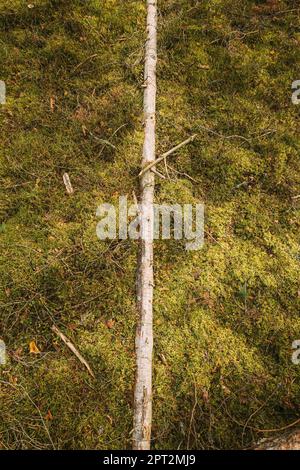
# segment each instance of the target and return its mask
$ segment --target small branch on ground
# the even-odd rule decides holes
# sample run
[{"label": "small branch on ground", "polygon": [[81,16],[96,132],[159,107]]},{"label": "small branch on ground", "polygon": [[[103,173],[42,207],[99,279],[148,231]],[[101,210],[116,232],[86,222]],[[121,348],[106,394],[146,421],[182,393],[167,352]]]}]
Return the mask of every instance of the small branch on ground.
[{"label": "small branch on ground", "polygon": [[139,174],[139,177],[143,175],[154,166],[155,166],[160,162],[165,159],[170,155],[172,154],[184,146],[191,142],[196,138],[197,134],[195,134],[190,137],[176,146],[171,149],[163,154],[158,158],[154,161],[149,164],[144,168],[142,170]]},{"label": "small branch on ground", "polygon": [[69,194],[73,194],[74,192],[68,173],[64,173],[63,177],[63,181],[65,185],[67,193]]},{"label": "small branch on ground", "polygon": [[53,332],[55,332],[62,340],[74,354],[79,360],[86,368],[92,377],[95,378],[95,376],[91,368],[88,363],[78,351],[76,348],[66,336],[54,325],[51,328]]}]

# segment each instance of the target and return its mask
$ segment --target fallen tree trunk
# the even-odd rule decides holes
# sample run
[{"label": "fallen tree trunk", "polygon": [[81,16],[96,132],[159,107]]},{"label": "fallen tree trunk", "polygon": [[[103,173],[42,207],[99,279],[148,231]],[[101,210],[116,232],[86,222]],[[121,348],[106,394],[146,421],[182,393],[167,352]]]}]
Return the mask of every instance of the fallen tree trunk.
[{"label": "fallen tree trunk", "polygon": [[298,429],[286,432],[276,436],[272,438],[267,438],[260,440],[258,444],[255,448],[255,450],[300,450],[300,429]]},{"label": "fallen tree trunk", "polygon": [[[134,415],[133,448],[137,450],[150,450],[152,415],[152,360],[153,338],[153,226],[154,212],[153,208],[155,177],[153,171],[147,171],[140,176],[141,195],[140,202],[140,253],[138,263],[137,286],[137,303],[139,316],[136,337],[136,377],[134,397]],[[144,118],[145,130],[142,163],[142,169],[151,163],[155,161],[155,124],[156,102],[156,73],[157,51],[157,0],[147,0],[147,40],[145,53],[144,96]]]}]

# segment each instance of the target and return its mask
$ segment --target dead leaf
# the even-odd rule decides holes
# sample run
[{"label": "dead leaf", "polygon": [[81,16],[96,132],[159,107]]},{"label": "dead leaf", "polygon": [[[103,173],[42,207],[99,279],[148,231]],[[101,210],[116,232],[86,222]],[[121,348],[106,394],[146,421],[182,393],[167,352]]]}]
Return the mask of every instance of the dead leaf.
[{"label": "dead leaf", "polygon": [[106,416],[112,426],[113,423],[113,420],[111,416],[110,415],[106,415]]},{"label": "dead leaf", "polygon": [[221,386],[223,390],[225,395],[230,395],[231,393],[230,389],[225,385],[223,383]]},{"label": "dead leaf", "polygon": [[18,382],[18,377],[14,376],[11,376],[10,374],[9,378],[9,382],[14,385],[16,385]]},{"label": "dead leaf", "polygon": [[55,97],[51,96],[50,99],[50,106],[51,112],[54,112],[55,106]]},{"label": "dead leaf", "polygon": [[78,107],[76,110],[73,114],[72,118],[82,123],[83,124],[88,120],[90,113],[89,115],[89,111],[82,106],[78,106]]},{"label": "dead leaf", "polygon": [[54,420],[53,419],[53,416],[50,409],[49,409],[45,417],[45,420],[50,421]]},{"label": "dead leaf", "polygon": [[207,403],[209,400],[209,395],[207,390],[205,388],[202,393],[202,397],[204,402]]},{"label": "dead leaf", "polygon": [[14,351],[14,354],[16,358],[20,358],[22,355],[23,349],[20,345],[20,347],[15,350],[17,351]]},{"label": "dead leaf", "polygon": [[106,322],[106,326],[110,329],[112,329],[114,327],[115,321],[116,320],[111,319]]},{"label": "dead leaf", "polygon": [[29,349],[30,353],[34,354],[38,354],[42,352],[38,349],[38,348],[35,342],[36,341],[31,341],[29,344]]},{"label": "dead leaf", "polygon": [[214,302],[210,295],[211,294],[207,291],[205,291],[204,293],[203,291],[202,297],[203,303],[209,307],[209,308],[213,308],[214,306]]}]

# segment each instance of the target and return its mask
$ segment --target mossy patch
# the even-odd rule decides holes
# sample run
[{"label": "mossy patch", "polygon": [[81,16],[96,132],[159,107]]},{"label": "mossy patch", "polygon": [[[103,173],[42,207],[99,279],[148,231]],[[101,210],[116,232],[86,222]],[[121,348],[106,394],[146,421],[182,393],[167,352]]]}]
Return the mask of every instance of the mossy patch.
[{"label": "mossy patch", "polygon": [[[291,342],[300,337],[299,305],[299,202],[299,165],[298,108],[291,103],[291,82],[298,78],[299,40],[297,13],[293,1],[208,0],[203,2],[166,0],[160,4],[157,139],[159,154],[197,131],[198,139],[168,158],[170,180],[157,180],[156,201],[160,203],[205,203],[205,245],[200,251],[186,252],[183,243],[163,240],[155,242],[155,278],[153,448],[248,448],[264,434],[261,430],[279,428],[296,420],[299,412],[299,368],[291,362]],[[36,0],[32,9],[27,2],[3,0],[0,7],[1,77],[7,83],[7,104],[0,107],[1,140],[0,145],[0,279],[1,338],[6,341],[9,362],[1,368],[0,394],[0,447],[5,448],[117,449],[131,447],[134,368],[136,244],[128,240],[100,242],[96,236],[96,207],[103,202],[118,202],[118,196],[138,192],[138,176],[142,146],[143,53],[145,22],[145,2],[116,0],[86,1]],[[95,381],[50,329],[55,322],[85,356],[95,373]],[[69,173],[75,193],[67,196],[62,179],[63,172]],[[42,353],[35,355],[29,353],[29,342],[34,340]]]}]

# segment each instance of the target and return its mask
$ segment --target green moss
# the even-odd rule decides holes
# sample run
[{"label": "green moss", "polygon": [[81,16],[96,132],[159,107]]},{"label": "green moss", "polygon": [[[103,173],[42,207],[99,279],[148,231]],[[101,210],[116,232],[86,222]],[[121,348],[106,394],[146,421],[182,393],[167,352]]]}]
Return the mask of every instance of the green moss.
[{"label": "green moss", "polygon": [[[0,6],[1,78],[7,85],[7,105],[0,108],[0,125],[3,130],[0,145],[0,279],[1,338],[5,340],[9,354],[8,364],[0,369],[0,447],[9,448],[113,449],[130,447],[134,366],[136,244],[128,241],[100,242],[96,236],[96,208],[102,202],[118,202],[118,196],[138,191],[138,175],[143,136],[142,115],[143,50],[145,15],[145,2],[113,0],[99,1],[36,0],[31,10],[24,1],[3,1]],[[299,141],[297,130],[298,108],[291,105],[290,92],[299,61],[299,35],[295,34],[296,11],[271,15],[267,2],[220,0],[199,2],[166,0],[160,7],[158,90],[158,154],[197,131],[198,139],[168,158],[170,180],[157,179],[156,200],[161,203],[205,203],[205,248],[195,252],[185,252],[184,243],[163,240],[155,242],[155,328],[153,448],[246,448],[264,434],[256,429],[279,428],[297,419],[300,394],[298,369],[291,361],[291,343],[299,337],[299,203],[291,198],[299,193]],[[50,329],[55,322],[74,343],[90,363],[96,375],[95,381]],[[71,197],[66,194],[61,175],[68,171],[75,191]],[[35,340],[42,354],[29,355],[29,342]],[[292,1],[279,1],[279,10],[292,10]]]}]

